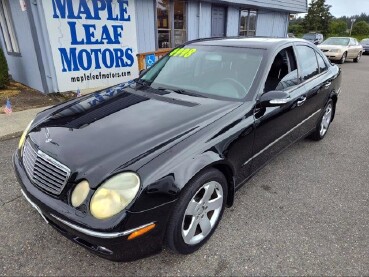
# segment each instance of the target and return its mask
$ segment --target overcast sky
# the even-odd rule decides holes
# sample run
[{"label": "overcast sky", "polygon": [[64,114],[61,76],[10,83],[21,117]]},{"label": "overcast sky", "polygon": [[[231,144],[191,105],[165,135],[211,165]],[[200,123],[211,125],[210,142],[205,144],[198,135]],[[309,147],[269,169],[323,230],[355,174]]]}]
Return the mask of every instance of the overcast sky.
[{"label": "overcast sky", "polygon": [[[364,13],[369,14],[369,0],[326,0],[326,3],[332,6],[331,11],[332,15],[336,17],[340,17],[345,15],[348,16]],[[310,4],[311,1],[312,0],[308,0]]]}]

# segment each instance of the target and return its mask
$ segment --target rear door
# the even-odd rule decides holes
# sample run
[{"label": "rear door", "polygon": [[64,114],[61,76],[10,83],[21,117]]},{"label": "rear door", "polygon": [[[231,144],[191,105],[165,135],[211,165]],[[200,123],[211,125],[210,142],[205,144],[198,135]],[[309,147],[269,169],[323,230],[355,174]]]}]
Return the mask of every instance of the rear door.
[{"label": "rear door", "polygon": [[296,45],[295,47],[301,78],[306,90],[306,99],[300,106],[301,115],[304,122],[301,126],[301,136],[308,134],[311,130],[315,128],[318,119],[321,113],[321,111],[328,99],[329,92],[332,86],[328,69],[329,67],[326,60],[313,48],[307,45]]}]

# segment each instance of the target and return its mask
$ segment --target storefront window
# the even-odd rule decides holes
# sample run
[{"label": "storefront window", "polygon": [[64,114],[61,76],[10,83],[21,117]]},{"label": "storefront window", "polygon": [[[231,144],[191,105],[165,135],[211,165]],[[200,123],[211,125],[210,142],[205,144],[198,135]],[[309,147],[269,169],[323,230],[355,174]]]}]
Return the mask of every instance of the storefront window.
[{"label": "storefront window", "polygon": [[171,27],[170,20],[170,11],[169,0],[158,0],[157,3],[157,20],[158,36],[158,40],[159,48],[169,48],[171,44],[171,30],[170,25]]},{"label": "storefront window", "polygon": [[10,10],[9,3],[7,0],[0,0],[0,31],[2,32],[7,52],[11,54],[18,54],[21,52],[20,51],[14,28]]},{"label": "storefront window", "polygon": [[255,36],[256,34],[256,29],[257,11],[255,10],[242,10],[240,14],[240,30],[239,35],[242,36]]},{"label": "storefront window", "polygon": [[174,1],[174,45],[175,47],[180,45],[186,42],[186,36],[187,38],[186,31],[186,9],[185,2],[181,1]]},{"label": "storefront window", "polygon": [[186,3],[181,0],[157,0],[157,19],[158,41],[158,48],[172,48],[182,44],[187,41],[186,22]]}]

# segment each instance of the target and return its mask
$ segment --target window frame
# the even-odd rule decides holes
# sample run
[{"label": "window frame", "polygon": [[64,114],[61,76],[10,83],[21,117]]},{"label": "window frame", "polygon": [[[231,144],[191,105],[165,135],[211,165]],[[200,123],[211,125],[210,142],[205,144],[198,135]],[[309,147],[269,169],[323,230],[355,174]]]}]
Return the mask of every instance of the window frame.
[{"label": "window frame", "polygon": [[[174,23],[175,11],[174,6],[176,1],[181,2],[185,5],[184,10],[184,15],[186,19],[185,21],[186,21],[184,25],[186,27],[182,31],[184,30],[186,34],[185,37],[185,42],[188,41],[188,24],[189,26],[188,17],[188,5],[187,1],[175,0],[168,0],[169,4],[169,25],[167,29],[164,29],[170,32],[170,44],[168,48],[175,48],[175,36],[174,31],[175,33]],[[166,48],[163,48],[159,47],[159,30],[165,30],[161,28],[159,29],[157,24],[158,14],[157,10],[158,0],[154,0],[155,22],[155,44],[156,50],[164,49]]]},{"label": "window frame", "polygon": [[[289,44],[291,45],[281,47],[276,51],[272,54],[273,60],[271,64],[270,64],[269,68],[266,72],[266,78],[263,87],[262,92],[261,96],[269,91],[265,91],[265,85],[267,81],[275,59],[278,54],[283,51],[286,51],[286,56],[288,64],[288,70],[290,71],[287,75],[291,73],[291,57],[295,59],[298,83],[292,86],[287,87],[282,91],[289,93],[293,91],[303,83],[303,80],[301,79],[300,70],[300,66],[298,61],[296,52],[295,47],[293,44]],[[290,47],[290,51],[288,50]]]},{"label": "window frame", "polygon": [[[327,70],[328,72],[329,66],[326,62],[326,61],[320,53],[319,53],[315,50],[316,57],[319,68],[319,73],[318,75],[326,72]],[[321,71],[320,65],[319,64],[318,57],[320,57],[325,65],[326,66],[325,70]]]},{"label": "window frame", "polygon": [[[259,14],[259,10],[250,8],[244,9],[241,8],[239,11],[239,17],[238,32],[238,36],[241,37],[254,37],[256,36],[257,26],[257,21]],[[245,35],[241,35],[241,16],[242,12],[244,12],[247,11],[247,23],[246,30],[242,31],[245,32],[247,33]],[[255,30],[250,30],[250,16],[251,12],[255,12],[256,16],[255,17]],[[254,32],[254,35],[249,35],[250,32]]]},{"label": "window frame", "polygon": [[[317,54],[317,52],[314,48],[309,45],[305,44],[295,44],[294,47],[295,55],[298,60],[297,61],[299,69],[299,77],[301,81],[301,84],[311,81],[313,79],[314,79],[321,74],[319,65],[316,54]],[[311,77],[305,80],[303,75],[302,65],[300,60],[298,57],[297,47],[299,47],[300,46],[307,47],[314,51],[315,55],[315,60],[317,65],[318,73]]]},{"label": "window frame", "polygon": [[[2,24],[0,20],[0,30],[3,37],[4,45],[5,50],[6,50],[8,55],[17,56],[21,56],[20,48],[16,31],[10,7],[9,2],[8,0],[0,0],[0,14],[5,16],[3,18],[3,22]],[[7,33],[8,39],[6,39],[5,34],[6,31]],[[6,30],[3,29],[6,28]]]}]

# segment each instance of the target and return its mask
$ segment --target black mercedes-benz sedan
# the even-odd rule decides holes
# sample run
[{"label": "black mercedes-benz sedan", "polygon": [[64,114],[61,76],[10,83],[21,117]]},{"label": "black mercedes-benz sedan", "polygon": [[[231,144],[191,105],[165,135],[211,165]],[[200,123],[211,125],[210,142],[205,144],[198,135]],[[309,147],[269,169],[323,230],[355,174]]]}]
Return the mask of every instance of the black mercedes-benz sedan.
[{"label": "black mercedes-benz sedan", "polygon": [[24,196],[48,224],[68,238],[100,256],[111,260],[126,261],[137,259],[159,252],[164,245],[179,253],[186,254],[196,251],[211,237],[222,217],[225,207],[233,205],[235,192],[273,157],[297,140],[308,137],[318,141],[324,138],[334,117],[338,96],[341,90],[341,70],[329,62],[322,52],[309,42],[297,39],[230,38],[197,40],[174,49],[133,81],[72,100],[39,113],[24,132],[13,159],[16,173]]}]

